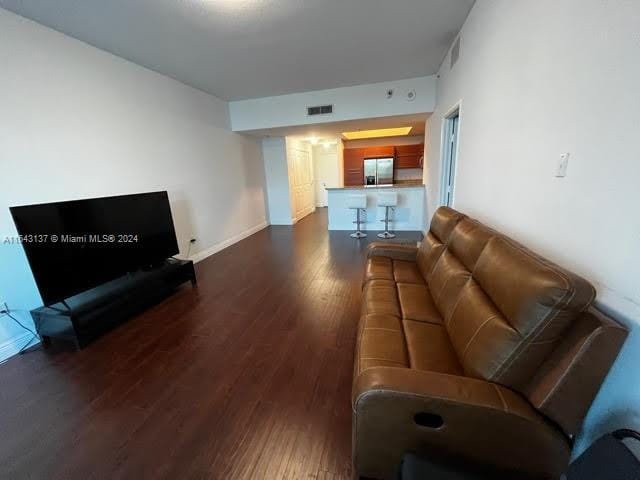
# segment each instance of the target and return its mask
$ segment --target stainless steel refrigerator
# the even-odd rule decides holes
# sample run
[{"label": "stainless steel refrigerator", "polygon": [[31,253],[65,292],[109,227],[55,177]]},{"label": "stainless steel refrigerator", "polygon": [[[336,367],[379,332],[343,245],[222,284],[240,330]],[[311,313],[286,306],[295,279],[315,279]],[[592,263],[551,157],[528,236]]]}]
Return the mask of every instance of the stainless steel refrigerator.
[{"label": "stainless steel refrigerator", "polygon": [[373,159],[364,159],[364,185],[388,185],[393,184],[393,174],[394,158],[377,158]]}]

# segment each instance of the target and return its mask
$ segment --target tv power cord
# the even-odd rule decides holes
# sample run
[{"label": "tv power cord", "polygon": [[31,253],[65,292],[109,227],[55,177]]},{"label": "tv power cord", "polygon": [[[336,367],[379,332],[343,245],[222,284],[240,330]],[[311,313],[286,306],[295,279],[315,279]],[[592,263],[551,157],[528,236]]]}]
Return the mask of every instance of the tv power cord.
[{"label": "tv power cord", "polygon": [[190,254],[192,245],[196,242],[196,238],[191,238],[189,242],[187,251],[186,258],[188,259],[190,258]]},{"label": "tv power cord", "polygon": [[31,334],[31,336],[28,340],[26,344],[18,351],[18,354],[23,354],[26,350],[38,336],[34,331],[26,326],[22,323],[14,316],[10,312],[9,307],[5,304],[0,305],[0,317],[6,316],[12,320],[23,329]]}]

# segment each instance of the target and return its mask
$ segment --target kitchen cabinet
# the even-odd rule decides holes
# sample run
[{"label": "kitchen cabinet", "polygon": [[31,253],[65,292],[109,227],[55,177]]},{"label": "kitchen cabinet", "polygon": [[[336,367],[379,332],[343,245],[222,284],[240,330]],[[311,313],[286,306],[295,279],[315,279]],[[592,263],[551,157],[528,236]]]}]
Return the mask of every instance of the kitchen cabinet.
[{"label": "kitchen cabinet", "polygon": [[375,147],[368,147],[364,148],[364,158],[377,158],[390,157],[394,157],[395,153],[395,149],[394,146],[379,146]]},{"label": "kitchen cabinet", "polygon": [[413,145],[403,145],[395,147],[396,156],[395,161],[394,168],[398,169],[417,168],[423,168],[424,144],[417,144]]},{"label": "kitchen cabinet", "polygon": [[351,149],[344,149],[344,186],[354,186],[363,185],[364,181],[364,164],[365,148],[355,148]]},{"label": "kitchen cabinet", "polygon": [[359,148],[344,148],[344,186],[356,186],[363,185],[364,181],[364,160],[368,158],[383,158],[394,157],[394,169],[419,169],[423,168],[423,164],[424,144],[413,144],[415,145],[382,146]]}]

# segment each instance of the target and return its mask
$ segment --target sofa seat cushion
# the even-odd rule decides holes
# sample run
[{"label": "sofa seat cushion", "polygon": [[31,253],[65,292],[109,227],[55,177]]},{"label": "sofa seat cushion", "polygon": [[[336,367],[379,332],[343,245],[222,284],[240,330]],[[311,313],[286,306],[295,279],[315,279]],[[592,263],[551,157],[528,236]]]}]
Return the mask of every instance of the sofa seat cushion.
[{"label": "sofa seat cushion", "polygon": [[409,363],[403,329],[399,318],[391,315],[363,315],[360,320],[360,327],[357,350],[356,366],[358,375],[363,371],[369,368],[386,366],[391,367],[408,367]]},{"label": "sofa seat cushion", "polygon": [[365,314],[373,314],[392,315],[397,317],[401,316],[400,308],[396,291],[396,285],[394,281],[390,280],[382,280],[377,279],[369,281],[365,286],[364,293],[364,301],[363,305]]},{"label": "sofa seat cushion", "polygon": [[443,324],[443,320],[439,312],[436,307],[428,287],[426,285],[401,283],[396,284],[400,306],[403,318],[418,321],[431,323],[440,325]]},{"label": "sofa seat cushion", "polygon": [[364,282],[372,280],[394,280],[393,265],[393,261],[391,258],[380,256],[373,256],[368,259],[366,265]]},{"label": "sofa seat cushion", "polygon": [[403,320],[404,333],[409,360],[409,364],[412,369],[422,370],[455,375],[461,375],[463,371],[460,365],[445,328],[440,325],[411,320]]},{"label": "sofa seat cushion", "polygon": [[366,265],[364,282],[375,280],[389,280],[397,282],[406,283],[425,284],[425,280],[422,275],[416,262],[412,261],[396,260],[382,256],[373,256],[368,259]]},{"label": "sofa seat cushion", "polygon": [[425,284],[425,280],[420,271],[416,262],[393,260],[393,272],[394,280],[399,283],[418,284]]}]

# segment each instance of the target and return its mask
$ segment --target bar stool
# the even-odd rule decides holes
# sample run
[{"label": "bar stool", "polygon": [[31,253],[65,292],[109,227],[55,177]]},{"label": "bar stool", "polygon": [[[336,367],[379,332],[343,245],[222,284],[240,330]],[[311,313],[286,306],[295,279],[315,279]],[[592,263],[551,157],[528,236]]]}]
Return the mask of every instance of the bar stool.
[{"label": "bar stool", "polygon": [[384,220],[380,220],[385,223],[385,230],[383,233],[379,233],[378,237],[386,239],[393,238],[397,235],[389,232],[389,209],[395,210],[397,203],[397,192],[379,192],[378,194],[377,203],[378,207],[385,207],[385,216]]},{"label": "bar stool", "polygon": [[351,237],[359,239],[368,235],[361,231],[360,228],[361,221],[360,218],[361,210],[366,210],[367,202],[367,198],[365,194],[354,194],[347,196],[347,207],[356,210],[356,220],[352,223],[356,223],[356,232],[350,234]]}]

